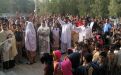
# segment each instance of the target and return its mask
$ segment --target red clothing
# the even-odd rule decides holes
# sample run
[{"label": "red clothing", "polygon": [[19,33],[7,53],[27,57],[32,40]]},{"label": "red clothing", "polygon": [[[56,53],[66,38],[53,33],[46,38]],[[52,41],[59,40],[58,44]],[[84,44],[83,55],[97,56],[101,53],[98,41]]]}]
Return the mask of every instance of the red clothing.
[{"label": "red clothing", "polygon": [[82,26],[84,24],[80,21],[77,21],[76,23],[76,27]]}]

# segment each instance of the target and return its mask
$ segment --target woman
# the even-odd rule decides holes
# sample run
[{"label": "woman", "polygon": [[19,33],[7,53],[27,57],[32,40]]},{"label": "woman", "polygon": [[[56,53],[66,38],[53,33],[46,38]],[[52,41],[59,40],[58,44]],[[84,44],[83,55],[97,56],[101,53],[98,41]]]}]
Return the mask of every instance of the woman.
[{"label": "woman", "polygon": [[59,45],[60,37],[60,30],[58,26],[57,25],[57,21],[54,25],[53,29],[51,30],[52,32],[53,37],[52,35],[53,40],[53,44],[52,45],[53,49],[59,49]]},{"label": "woman", "polygon": [[49,36],[50,34],[50,30],[48,26],[47,25],[46,21],[44,20],[43,20],[40,27],[39,27],[37,32],[39,41],[39,48],[40,56],[41,58],[41,54],[46,53],[50,53],[50,40]]},{"label": "woman", "polygon": [[28,22],[25,33],[25,46],[27,50],[27,54],[29,62],[28,64],[33,64],[35,62],[36,50],[36,34],[33,23],[32,22]]},{"label": "woman", "polygon": [[62,62],[61,59],[62,54],[61,56],[61,51],[57,50],[55,51],[53,51],[54,61],[54,75],[63,75],[62,70],[62,65],[61,62]]}]

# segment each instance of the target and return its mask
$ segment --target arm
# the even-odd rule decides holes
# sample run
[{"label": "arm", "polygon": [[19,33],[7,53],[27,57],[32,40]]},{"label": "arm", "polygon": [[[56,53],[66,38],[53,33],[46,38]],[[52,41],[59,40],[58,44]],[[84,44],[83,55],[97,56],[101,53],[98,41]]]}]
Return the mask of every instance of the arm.
[{"label": "arm", "polygon": [[73,30],[79,33],[80,32],[82,31],[81,26],[79,27],[73,26]]},{"label": "arm", "polygon": [[59,17],[58,20],[61,25],[65,24],[64,20],[63,22]]}]

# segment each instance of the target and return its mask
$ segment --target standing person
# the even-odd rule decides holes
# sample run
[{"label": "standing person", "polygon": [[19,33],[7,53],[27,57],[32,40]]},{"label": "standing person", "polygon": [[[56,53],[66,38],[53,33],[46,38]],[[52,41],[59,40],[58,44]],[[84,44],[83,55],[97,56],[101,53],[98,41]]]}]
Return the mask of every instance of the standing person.
[{"label": "standing person", "polygon": [[33,23],[32,22],[31,18],[30,18],[27,24],[25,32],[25,46],[27,50],[27,54],[29,62],[27,63],[29,64],[33,64],[35,62],[36,52],[36,34]]},{"label": "standing person", "polygon": [[51,30],[52,32],[52,44],[53,42],[52,46],[54,50],[56,49],[60,49],[59,48],[60,43],[59,45],[60,37],[60,30],[58,26],[57,25],[57,20],[56,23],[54,25],[53,29]]},{"label": "standing person", "polygon": [[61,47],[62,53],[65,53],[69,47],[70,49],[71,47],[71,37],[72,25],[69,21],[69,18],[67,17],[66,16],[65,21],[63,21],[60,19],[58,19],[58,20],[62,27],[61,40]]},{"label": "standing person", "polygon": [[116,66],[117,62],[117,56],[115,55],[113,50],[109,50],[111,51],[108,51],[107,58],[108,56],[108,74],[111,75],[116,75],[116,74],[117,70],[116,72],[117,68]]},{"label": "standing person", "polygon": [[17,25],[16,27],[16,31],[14,32],[16,40],[16,44],[18,52],[18,54],[16,60],[17,63],[21,63],[22,61],[22,45],[23,37],[23,33],[20,25]]},{"label": "standing person", "polygon": [[44,70],[44,75],[53,75],[54,70],[53,61],[53,56],[48,53],[44,53],[41,58],[41,60],[40,58],[42,65],[43,63],[45,67]]},{"label": "standing person", "polygon": [[99,68],[99,75],[107,75],[107,67],[108,69],[107,64],[107,53],[103,51],[101,53],[100,51],[99,58],[99,62],[98,60]]},{"label": "standing person", "polygon": [[82,42],[86,39],[88,39],[92,37],[92,32],[91,28],[87,26],[86,21],[87,20],[83,19],[83,26],[75,27],[75,29],[79,34],[79,38],[78,42]]},{"label": "standing person", "polygon": [[0,50],[2,50],[3,60],[3,68],[6,69],[13,68],[15,66],[15,62],[14,59],[17,54],[16,43],[15,37],[13,32],[12,31],[8,29],[8,23],[9,23],[7,19],[4,19],[2,23],[2,31],[0,33],[0,47],[1,49]]},{"label": "standing person", "polygon": [[39,48],[40,54],[46,53],[50,53],[50,40],[49,36],[50,34],[50,30],[45,21],[43,20],[42,24],[41,25],[38,29],[37,34],[38,32],[39,44]]},{"label": "standing person", "polygon": [[71,54],[68,56],[69,61],[70,60],[72,67],[72,71],[73,75],[76,75],[76,72],[78,68],[81,64],[80,62],[81,56],[81,54],[77,52],[75,52]]},{"label": "standing person", "polygon": [[99,59],[99,55],[100,51],[99,47],[100,49],[99,44],[96,44],[95,49],[93,52],[93,57],[92,61],[95,62],[97,62]]},{"label": "standing person", "polygon": [[103,31],[106,37],[107,34],[108,36],[112,27],[109,20],[110,19],[106,19],[106,21],[103,27]]},{"label": "standing person", "polygon": [[54,66],[54,75],[63,75],[62,68],[62,63],[61,58],[62,54],[61,54],[60,50],[55,50],[54,52],[53,50],[54,62],[53,60]]}]

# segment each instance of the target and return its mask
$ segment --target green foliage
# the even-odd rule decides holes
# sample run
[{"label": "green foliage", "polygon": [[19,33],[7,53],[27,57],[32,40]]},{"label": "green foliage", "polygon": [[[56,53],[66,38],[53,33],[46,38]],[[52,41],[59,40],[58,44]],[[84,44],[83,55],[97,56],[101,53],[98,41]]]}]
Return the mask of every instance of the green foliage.
[{"label": "green foliage", "polygon": [[34,4],[33,0],[0,0],[0,12],[2,13],[6,12],[4,13],[14,12],[18,11],[26,13],[34,10]]},{"label": "green foliage", "polygon": [[[68,14],[79,15],[84,16],[86,15],[102,17],[113,16],[121,16],[121,0],[42,0],[45,2],[39,2],[39,0],[36,1],[38,1],[37,4],[37,10],[38,14],[45,14],[49,13],[54,14],[52,13],[59,14]],[[33,11],[35,7],[34,2],[34,0],[0,0],[0,13],[4,13],[5,12],[9,13],[10,12],[14,12],[18,11],[26,13]]]}]

